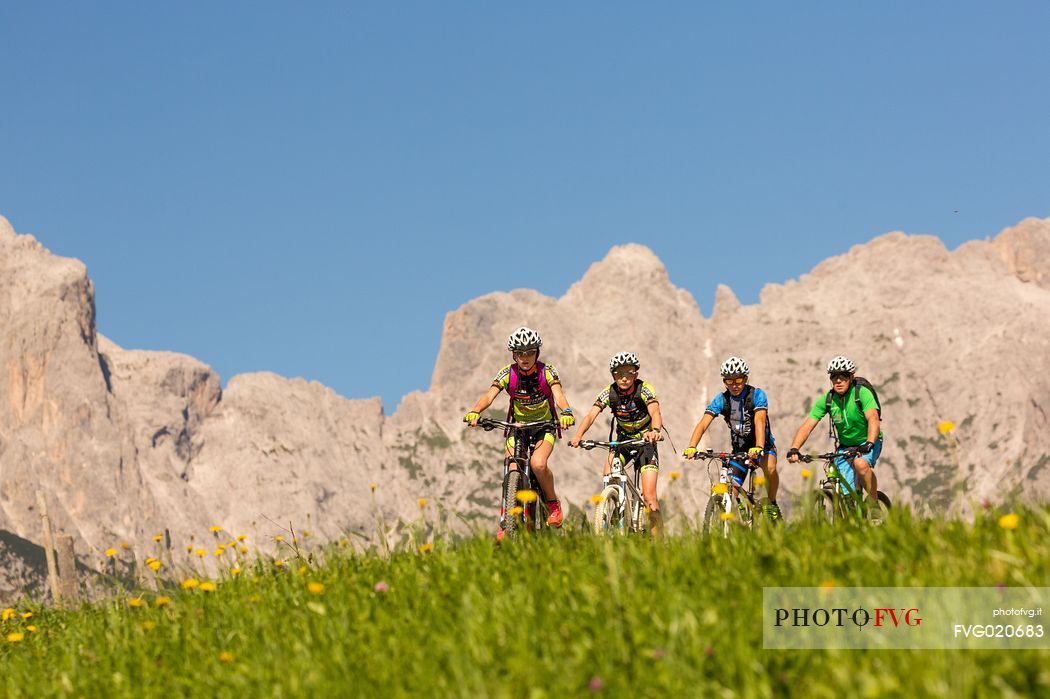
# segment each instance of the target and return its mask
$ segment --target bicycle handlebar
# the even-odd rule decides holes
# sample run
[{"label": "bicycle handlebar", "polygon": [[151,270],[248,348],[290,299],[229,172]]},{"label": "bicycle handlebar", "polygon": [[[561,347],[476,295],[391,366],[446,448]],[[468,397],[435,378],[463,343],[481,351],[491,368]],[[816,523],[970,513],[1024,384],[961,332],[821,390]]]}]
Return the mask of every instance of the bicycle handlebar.
[{"label": "bicycle handlebar", "polygon": [[499,428],[504,428],[516,430],[519,429],[525,429],[535,427],[546,427],[557,428],[557,423],[551,420],[536,421],[528,422],[509,422],[487,418],[482,418],[478,420],[478,426],[487,431]]},{"label": "bicycle handlebar", "polygon": [[815,460],[820,460],[831,461],[840,457],[853,458],[860,455],[858,447],[849,447],[842,450],[820,454],[800,454],[798,459],[802,462],[809,463]]},{"label": "bicycle handlebar", "polygon": [[750,455],[746,452],[735,453],[725,452],[715,452],[711,449],[695,452],[694,458],[698,460],[750,460]]},{"label": "bicycle handlebar", "polygon": [[612,441],[586,440],[579,442],[579,447],[588,450],[598,447],[614,450],[621,448],[627,448],[639,446],[644,446],[647,442],[643,439],[628,439],[630,440]]}]

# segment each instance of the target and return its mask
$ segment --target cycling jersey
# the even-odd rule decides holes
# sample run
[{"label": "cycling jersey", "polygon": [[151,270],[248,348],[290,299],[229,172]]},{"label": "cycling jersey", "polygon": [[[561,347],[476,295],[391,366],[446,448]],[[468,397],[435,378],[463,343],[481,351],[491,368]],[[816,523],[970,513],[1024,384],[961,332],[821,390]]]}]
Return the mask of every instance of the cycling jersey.
[{"label": "cycling jersey", "polygon": [[[733,397],[730,393],[727,420],[731,433],[731,443],[735,451],[744,451],[755,446],[757,442],[757,436],[754,432],[755,413],[760,410],[767,411],[765,438],[765,449],[767,453],[775,454],[775,444],[768,415],[768,398],[762,389],[747,385],[739,397]],[[705,410],[706,413],[716,417],[726,413],[725,393],[718,393]],[[745,409],[749,390],[752,392],[753,409],[749,410]]]},{"label": "cycling jersey", "polygon": [[[541,389],[538,373],[535,368],[528,376],[520,371],[515,395],[511,396],[514,420],[520,422],[528,422],[555,419],[552,415],[548,398]],[[507,365],[500,370],[492,381],[492,385],[502,390],[509,390],[511,370],[512,365]],[[545,364],[544,369],[546,381],[549,386],[560,384],[560,379],[556,368],[549,364]]]},{"label": "cycling jersey", "polygon": [[658,402],[655,390],[651,385],[640,380],[636,379],[631,389],[625,393],[620,391],[619,387],[613,384],[603,390],[595,400],[594,406],[599,408],[599,412],[606,407],[611,407],[616,423],[618,432],[625,437],[633,438],[648,430],[651,424],[651,417],[648,411],[649,404]]},{"label": "cycling jersey", "polygon": [[[840,446],[846,447],[862,445],[867,439],[868,422],[864,413],[877,407],[876,401],[870,390],[863,386],[859,386],[859,396],[862,410],[858,410],[854,393],[858,388],[854,383],[844,395],[833,394],[831,402],[831,416]],[[822,393],[812,407],[809,417],[819,422],[827,413],[826,394]],[[880,430],[879,439],[883,436]]]}]

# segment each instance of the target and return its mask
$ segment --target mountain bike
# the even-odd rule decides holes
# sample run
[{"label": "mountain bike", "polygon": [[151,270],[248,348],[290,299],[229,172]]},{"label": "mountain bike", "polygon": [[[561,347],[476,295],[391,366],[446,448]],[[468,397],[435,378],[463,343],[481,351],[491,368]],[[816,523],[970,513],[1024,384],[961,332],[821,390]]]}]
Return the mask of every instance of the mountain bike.
[{"label": "mountain bike", "polygon": [[[718,483],[712,485],[712,494],[705,510],[702,530],[704,534],[720,531],[723,537],[728,538],[735,527],[741,525],[749,529],[753,528],[756,520],[760,518],[761,510],[754,494],[754,473],[761,467],[744,452],[737,453],[717,452],[710,450],[695,453],[696,460],[716,461],[720,462]],[[733,471],[746,473],[742,487],[735,485],[733,478]]]},{"label": "mountain bike", "polygon": [[[836,464],[839,459],[846,459],[851,463],[860,453],[856,447],[850,447],[823,454],[807,454],[799,456],[800,461],[807,463],[817,460],[823,460],[825,477],[819,484],[817,499],[814,505],[817,516],[820,521],[831,523],[838,519],[853,517],[864,521],[867,508],[867,493],[857,482],[857,474],[851,479],[842,474]],[[881,489],[877,494],[878,503],[887,511],[893,506],[889,498]]]},{"label": "mountain bike", "polygon": [[[478,426],[487,431],[499,428],[505,429],[505,435],[514,438],[514,453],[504,458],[502,483],[500,524],[506,538],[515,538],[520,531],[531,531],[548,527],[547,520],[550,512],[545,500],[544,493],[531,468],[531,459],[534,448],[533,440],[538,432],[558,428],[555,421],[512,422],[483,418],[478,420]],[[536,497],[524,496],[519,503],[518,494],[530,490]]]},{"label": "mountain bike", "polygon": [[[630,439],[618,441],[583,440],[578,447],[589,450],[598,447],[607,449],[612,455],[611,469],[595,507],[592,526],[595,535],[624,534],[628,532],[645,533],[649,526],[649,515],[640,488],[640,450],[646,443],[644,439]],[[633,479],[629,474],[633,465]]]}]

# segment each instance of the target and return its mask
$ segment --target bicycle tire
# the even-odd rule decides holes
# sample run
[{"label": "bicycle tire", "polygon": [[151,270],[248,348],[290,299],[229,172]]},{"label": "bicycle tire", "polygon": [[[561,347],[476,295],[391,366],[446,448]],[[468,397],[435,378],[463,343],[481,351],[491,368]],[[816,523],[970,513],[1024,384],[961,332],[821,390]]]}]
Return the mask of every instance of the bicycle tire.
[{"label": "bicycle tire", "polygon": [[712,495],[707,504],[705,511],[703,523],[702,534],[707,535],[715,531],[714,526],[723,524],[721,517],[725,507],[723,499],[727,495]]},{"label": "bicycle tire", "polygon": [[832,487],[828,486],[817,491],[817,495],[814,504],[814,514],[818,524],[834,524],[836,520],[840,519],[842,515],[838,501]]},{"label": "bicycle tire", "polygon": [[516,537],[520,529],[527,521],[527,517],[524,513],[515,515],[510,512],[516,507],[522,507],[517,501],[517,496],[523,482],[523,473],[519,470],[512,470],[507,473],[504,485],[504,499],[507,509],[504,520],[504,537],[512,539]]},{"label": "bicycle tire", "polygon": [[601,536],[622,533],[623,529],[618,526],[620,524],[617,520],[620,509],[619,504],[620,493],[617,487],[610,485],[602,491],[600,500],[596,503],[594,516],[592,524],[592,530],[595,535]]}]

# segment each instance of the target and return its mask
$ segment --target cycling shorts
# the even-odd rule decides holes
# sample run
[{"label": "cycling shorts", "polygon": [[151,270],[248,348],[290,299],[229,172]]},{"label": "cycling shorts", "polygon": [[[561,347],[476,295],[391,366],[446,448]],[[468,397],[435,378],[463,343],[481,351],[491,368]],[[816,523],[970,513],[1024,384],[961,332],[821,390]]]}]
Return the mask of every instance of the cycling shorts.
[{"label": "cycling shorts", "polygon": [[[835,466],[847,482],[854,485],[855,489],[859,490],[862,486],[856,482],[855,470],[851,460],[844,457],[838,457],[835,461]],[[881,453],[884,440],[880,437],[874,444],[873,448],[868,454],[858,455],[857,458],[861,458],[865,460],[871,468],[874,468]],[[847,493],[845,486],[841,486],[842,492]]]},{"label": "cycling shorts", "polygon": [[[533,447],[541,441],[549,442],[552,446],[556,443],[555,428],[551,427],[538,427],[526,431],[525,434]],[[515,446],[515,438],[513,434],[506,440],[505,447],[508,454],[513,454]]]}]

